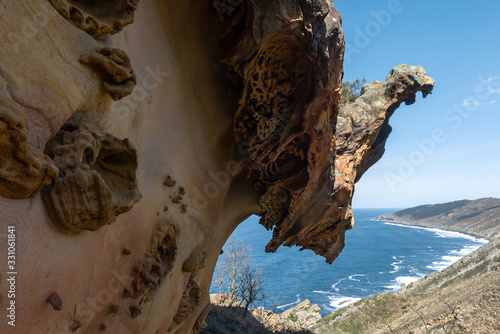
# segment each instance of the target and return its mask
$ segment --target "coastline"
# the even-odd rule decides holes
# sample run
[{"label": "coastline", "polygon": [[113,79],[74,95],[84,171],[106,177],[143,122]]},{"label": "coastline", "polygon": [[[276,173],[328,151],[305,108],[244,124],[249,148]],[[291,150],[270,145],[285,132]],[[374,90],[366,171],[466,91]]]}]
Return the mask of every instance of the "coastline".
[{"label": "coastline", "polygon": [[[427,266],[428,268],[432,268],[440,273],[453,266],[469,255],[491,243],[494,238],[490,239],[485,237],[450,229],[446,229],[438,227],[431,227],[418,224],[411,224],[408,222],[401,223],[403,222],[393,219],[383,219],[380,215],[373,220],[389,225],[404,227],[408,228],[421,229],[435,233],[444,238],[451,237],[457,237],[467,239],[474,243],[478,243],[481,245],[470,245],[458,250],[453,251],[447,255],[442,257],[443,261],[439,263],[433,263],[434,266]],[[396,284],[387,287],[391,292],[395,293],[404,287],[400,284],[403,283],[407,286],[418,281],[424,276],[416,277],[404,277],[405,280],[397,280]]]},{"label": "coastline", "polygon": [[[268,232],[257,224],[257,217],[252,217],[246,224],[242,224],[235,233],[235,238],[246,238],[252,245],[252,254],[262,266],[263,270],[269,270],[268,279],[268,289],[273,292],[276,302],[271,309],[279,313],[298,304],[306,298],[322,307],[321,315],[325,316],[347,305],[356,302],[361,298],[368,297],[386,291],[394,292],[400,289],[403,283],[407,285],[436,271],[441,271],[443,265],[450,266],[456,261],[450,262],[456,256],[464,257],[472,247],[483,246],[472,240],[475,236],[464,234],[457,239],[451,239],[457,236],[445,234],[447,232],[455,232],[448,229],[432,230],[426,226],[412,226],[408,224],[398,224],[399,227],[387,225],[383,223],[397,223],[391,220],[376,219],[391,210],[379,209],[355,210],[357,229],[350,235],[349,244],[336,264],[339,268],[326,264],[312,252],[301,254],[305,260],[295,259],[297,250],[293,248],[282,248],[273,258],[269,257],[261,251],[265,246]],[[416,239],[410,238],[402,244],[386,232],[385,228],[400,231],[395,233],[402,236],[413,235],[422,239],[422,246],[417,246]],[[298,278],[311,272],[325,274],[325,279],[318,279],[319,274],[311,278],[307,283]],[[364,244],[367,237],[374,238],[369,243],[376,251],[367,251]],[[287,264],[278,274],[273,268],[282,261]],[[430,252],[427,252],[426,238],[435,244]],[[420,255],[412,256],[405,254],[413,248]],[[439,232],[450,239],[440,239],[436,232]],[[449,244],[454,242],[458,246],[438,246],[438,244]],[[407,230],[413,227],[423,228],[422,233],[417,230]],[[371,259],[371,255],[380,251],[376,258]],[[278,282],[286,282],[287,290]],[[399,245],[391,251],[389,245]],[[360,260],[350,261],[357,256]],[[381,237],[374,237],[379,232]],[[381,264],[375,267],[374,263]],[[365,276],[352,276],[361,274]],[[301,265],[307,262],[307,266]],[[385,244],[388,246],[378,247]]]},{"label": "coastline", "polygon": [[459,233],[468,236],[472,237],[478,240],[485,240],[484,244],[492,241],[496,237],[493,237],[479,233],[477,233],[456,229],[452,229],[444,227],[434,225],[434,226],[420,224],[415,222],[410,222],[403,220],[398,220],[393,218],[389,218],[383,217],[386,215],[382,215],[375,218],[375,220],[385,222],[391,224],[403,226],[408,227],[414,227],[426,229],[431,230],[439,230],[447,232]]},{"label": "coastline", "polygon": [[500,199],[494,198],[482,198],[475,200],[463,200],[445,203],[433,204],[428,204],[417,206],[379,215],[376,219],[381,221],[385,221],[403,225],[430,228],[438,228],[446,231],[463,233],[474,237],[486,239],[489,241],[500,237]]}]

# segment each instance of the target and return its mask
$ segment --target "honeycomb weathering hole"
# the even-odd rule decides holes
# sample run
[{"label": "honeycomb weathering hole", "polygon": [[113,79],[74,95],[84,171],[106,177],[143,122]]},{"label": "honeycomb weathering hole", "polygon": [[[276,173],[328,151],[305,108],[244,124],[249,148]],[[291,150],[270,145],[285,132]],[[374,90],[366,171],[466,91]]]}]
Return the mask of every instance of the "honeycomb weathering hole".
[{"label": "honeycomb weathering hole", "polygon": [[273,34],[266,42],[259,53],[251,63],[244,89],[243,98],[240,102],[240,106],[235,116],[234,127],[236,139],[240,142],[246,141],[250,147],[249,151],[258,154],[268,155],[269,149],[280,144],[274,141],[283,140],[286,135],[300,130],[302,123],[301,106],[305,104],[310,97],[311,93],[310,81],[314,71],[306,52],[302,46],[295,38],[279,34]]}]

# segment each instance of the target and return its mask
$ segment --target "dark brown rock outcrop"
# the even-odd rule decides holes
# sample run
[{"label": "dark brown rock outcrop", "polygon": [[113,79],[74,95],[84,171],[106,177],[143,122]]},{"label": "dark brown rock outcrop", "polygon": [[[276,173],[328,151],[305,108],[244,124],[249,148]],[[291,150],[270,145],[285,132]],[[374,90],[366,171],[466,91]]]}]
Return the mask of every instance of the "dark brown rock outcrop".
[{"label": "dark brown rock outcrop", "polygon": [[[319,228],[334,225],[336,208],[329,205],[334,183],[333,165],[335,157],[335,124],[338,111],[339,89],[342,72],[342,60],[344,45],[340,16],[331,4],[326,1],[301,1],[278,5],[257,1],[249,3],[247,10],[255,22],[239,42],[231,57],[224,60],[232,72],[242,76],[236,82],[243,82],[242,98],[235,119],[234,128],[237,141],[246,149],[247,173],[260,197],[262,224],[268,229],[274,229],[273,238],[266,247],[266,251],[274,252],[280,245],[297,245],[314,250],[332,262],[340,250],[335,246],[340,240],[330,235],[327,242],[311,239],[310,233]],[[278,14],[287,17],[301,18],[280,25],[271,18]],[[340,231],[346,226],[338,226]]]},{"label": "dark brown rock outcrop", "polygon": [[[351,202],[355,184],[369,167],[376,163],[382,156],[385,150],[385,144],[391,131],[389,120],[397,108],[404,102],[408,105],[414,103],[417,93],[421,91],[424,98],[433,91],[434,80],[426,75],[425,70],[419,66],[399,65],[391,70],[387,77],[385,82],[373,82],[363,87],[361,96],[352,103],[345,105],[338,116],[336,130],[335,186],[332,192],[332,206],[338,208],[337,212],[338,221],[329,227],[325,225],[324,230],[331,230],[333,226],[343,226],[352,227],[354,220],[351,208]],[[317,230],[314,238],[323,240],[327,246],[329,238],[328,233]],[[342,235],[335,247],[341,251],[343,245],[343,232],[339,231]]]},{"label": "dark brown rock outcrop", "polygon": [[179,230],[178,226],[169,222],[165,222],[157,225],[152,234],[149,247],[141,264],[133,267],[132,273],[133,279],[129,288],[124,291],[124,298],[130,297],[137,300],[138,306],[151,301],[158,287],[163,281],[168,273],[172,270],[177,253],[177,245],[176,240],[178,237]]},{"label": "dark brown rock outcrop", "polygon": [[[329,11],[326,5],[323,24],[327,32],[322,44],[317,44],[313,33],[305,26],[294,26],[294,31],[271,34],[251,62],[246,65],[246,74],[241,80],[244,84],[242,99],[235,117],[235,137],[247,150],[247,174],[259,195],[262,210],[260,223],[268,229],[274,229],[272,238],[265,250],[272,253],[281,245],[291,246],[295,245],[310,249],[323,256],[331,263],[343,248],[345,230],[352,228],[353,220],[350,204],[355,183],[370,166],[380,159],[384,151],[384,146],[390,131],[389,118],[402,102],[413,103],[417,92],[422,91],[424,97],[432,91],[433,82],[421,67],[400,65],[390,72],[385,83],[375,82],[365,86],[361,97],[338,114],[338,78],[334,74],[339,68],[335,61],[343,50],[339,19],[335,11]],[[311,62],[311,53],[318,55],[315,62]],[[310,19],[312,23],[320,19],[316,17]],[[234,66],[231,72],[237,72],[238,68]]]},{"label": "dark brown rock outcrop", "polygon": [[173,322],[169,330],[172,330],[178,325],[188,318],[196,309],[200,307],[201,303],[201,295],[200,290],[198,285],[195,281],[190,278],[185,287],[180,304],[179,305],[175,316],[174,317]]}]

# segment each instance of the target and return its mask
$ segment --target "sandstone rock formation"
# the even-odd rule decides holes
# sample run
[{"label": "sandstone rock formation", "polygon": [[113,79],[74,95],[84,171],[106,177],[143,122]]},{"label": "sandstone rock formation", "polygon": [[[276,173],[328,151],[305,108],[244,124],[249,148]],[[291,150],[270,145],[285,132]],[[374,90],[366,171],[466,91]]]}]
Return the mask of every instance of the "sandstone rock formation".
[{"label": "sandstone rock formation", "polygon": [[4,197],[16,199],[28,198],[38,192],[41,188],[50,183],[51,179],[56,176],[58,171],[49,157],[45,156],[42,151],[31,145],[28,141],[28,119],[19,106],[13,101],[3,96],[0,96],[0,142],[1,140],[0,152],[2,159],[0,166],[0,195]]},{"label": "sandstone rock formation", "polygon": [[83,54],[80,58],[80,62],[84,64],[96,64],[105,77],[103,84],[103,87],[115,101],[122,99],[122,98],[131,94],[136,83],[136,77],[135,73],[131,67],[130,59],[126,53],[119,49],[103,47],[105,48],[98,48],[92,52],[87,54]]},{"label": "sandstone rock formation", "polygon": [[[394,112],[403,102],[409,105],[415,102],[417,92],[421,91],[424,98],[433,91],[434,80],[426,75],[425,70],[419,66],[400,65],[392,69],[388,75],[385,82],[372,82],[367,85],[363,86],[361,96],[352,103],[345,105],[338,117],[336,131],[335,184],[332,194],[332,206],[338,207],[338,221],[337,226],[352,226],[354,221],[350,204],[354,189],[354,183],[358,181],[367,169],[377,162],[382,156],[385,150],[384,146],[392,129],[388,123],[390,118]],[[343,246],[344,232],[340,230],[341,236],[335,246],[339,253]],[[317,238],[324,238],[325,232],[317,233]]]},{"label": "sandstone rock formation", "polygon": [[136,172],[137,168],[137,153],[127,139],[121,140],[107,133],[105,135],[98,127],[81,119],[77,120],[69,119],[59,131],[46,145],[45,152],[59,169],[59,176],[53,179],[52,184],[44,188],[42,195],[46,206],[48,215],[59,229],[64,232],[77,232],[84,229],[94,231],[113,221],[115,217],[130,210],[134,204],[140,200],[141,196],[137,188]]},{"label": "sandstone rock formation", "polygon": [[[0,168],[0,229],[15,225],[18,251],[16,285],[23,288],[16,300],[19,333],[197,333],[210,307],[208,290],[221,248],[238,224],[251,214],[260,214],[264,227],[275,230],[266,251],[274,251],[283,244],[311,249],[332,262],[342,249],[345,230],[353,226],[350,202],[355,180],[380,157],[389,132],[388,119],[402,101],[411,102],[416,91],[431,92],[432,82],[419,67],[397,67],[389,76],[387,82],[370,84],[361,98],[338,114],[344,45],[340,15],[328,0],[291,0],[141,1],[38,0],[29,2],[0,1],[0,27],[4,36],[0,50],[1,155]],[[4,322],[0,323],[1,333],[11,328]],[[6,263],[6,252],[0,252],[0,263]],[[11,301],[1,289],[4,305]]]},{"label": "sandstone rock formation", "polygon": [[318,321],[322,319],[321,314],[318,312],[322,309],[316,304],[310,304],[310,300],[306,299],[295,306],[283,312],[281,315],[286,318],[294,320],[296,323],[305,328],[309,328],[315,325]]}]

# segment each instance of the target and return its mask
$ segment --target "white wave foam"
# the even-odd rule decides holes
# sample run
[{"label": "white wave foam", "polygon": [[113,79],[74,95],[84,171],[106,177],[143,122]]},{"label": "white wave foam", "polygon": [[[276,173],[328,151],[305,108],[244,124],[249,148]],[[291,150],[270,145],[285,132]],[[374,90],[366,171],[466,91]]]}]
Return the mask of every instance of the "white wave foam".
[{"label": "white wave foam", "polygon": [[434,232],[438,237],[445,238],[464,238],[469,240],[476,241],[477,239],[476,237],[462,233],[443,230],[435,228],[430,228],[427,230]]},{"label": "white wave foam", "polygon": [[442,257],[442,259],[449,263],[451,263],[451,264],[457,261],[461,258],[463,257],[459,256],[452,256],[446,255]]},{"label": "white wave foam", "polygon": [[339,288],[338,290],[337,285],[341,283],[343,281],[349,278],[343,278],[339,280],[334,284],[333,283],[332,287],[337,293],[339,290]]},{"label": "white wave foam", "polygon": [[430,231],[436,233],[437,236],[441,238],[463,238],[476,242],[480,243],[485,244],[489,241],[488,240],[481,238],[476,237],[464,233],[444,230],[442,229],[425,227],[408,225],[400,224],[392,222],[386,222],[383,224],[390,225],[404,227],[416,229],[421,229]]},{"label": "white wave foam", "polygon": [[480,246],[478,245],[469,245],[471,246],[467,246],[459,250],[455,250],[451,252],[451,254],[455,254],[462,257],[467,255],[480,248]]},{"label": "white wave foam", "polygon": [[393,256],[391,257],[395,260],[397,261],[392,263],[391,264],[392,268],[393,266],[393,270],[388,273],[392,273],[391,274],[398,272],[400,270],[400,266],[397,266],[403,262],[403,260],[398,260],[397,257]]},{"label": "white wave foam", "polygon": [[384,287],[392,290],[396,290],[400,289],[401,285],[404,284],[408,285],[409,284],[417,281],[422,277],[420,276],[400,276],[395,279],[391,281],[391,282],[395,283]]},{"label": "white wave foam", "polygon": [[362,277],[366,275],[363,274],[353,274],[355,275],[351,275],[347,278],[350,280],[360,282],[360,280],[358,279],[353,278],[356,277]]},{"label": "white wave foam", "polygon": [[346,280],[357,281],[355,282],[360,282],[360,280],[358,279],[353,278],[356,277],[360,277],[367,276],[364,274],[355,274],[339,279],[337,282],[332,285],[332,288],[336,291],[334,292],[338,292],[340,291],[338,287],[336,286]]},{"label": "white wave foam", "polygon": [[330,301],[329,305],[335,309],[335,310],[349,305],[354,303],[360,300],[362,298],[340,296],[342,297],[329,296]]},{"label": "white wave foam", "polygon": [[383,288],[390,289],[392,291],[396,291],[400,289],[400,285],[394,284],[390,285],[383,286],[385,287]]},{"label": "white wave foam", "polygon": [[301,302],[300,295],[300,294],[295,295],[297,296],[297,300],[294,302],[288,304],[282,305],[275,307],[278,309],[283,309],[283,308],[298,304],[299,303]]},{"label": "white wave foam", "polygon": [[441,261],[436,261],[432,263],[433,264],[426,267],[432,270],[441,271],[453,264],[465,256],[480,248],[480,245],[469,245],[461,249],[452,251],[447,255],[441,257]]},{"label": "white wave foam", "polygon": [[409,272],[412,274],[419,276],[424,276],[422,275],[421,275],[418,269],[419,268],[417,268],[413,266],[409,266]]}]

